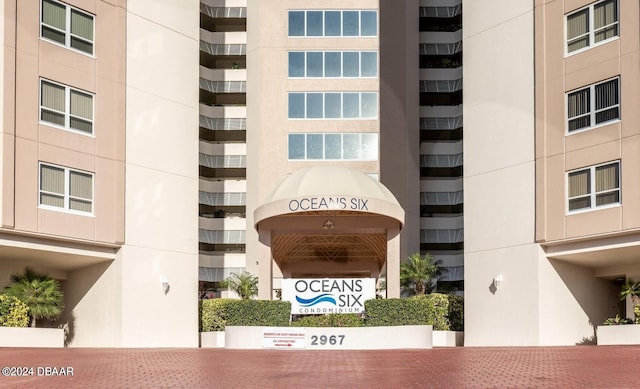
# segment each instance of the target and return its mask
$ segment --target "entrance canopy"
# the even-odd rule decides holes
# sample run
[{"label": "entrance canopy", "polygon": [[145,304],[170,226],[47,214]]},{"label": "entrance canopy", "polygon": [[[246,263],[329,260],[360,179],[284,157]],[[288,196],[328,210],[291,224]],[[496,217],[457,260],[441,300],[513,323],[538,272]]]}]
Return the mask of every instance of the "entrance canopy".
[{"label": "entrance canopy", "polygon": [[342,269],[343,274],[357,275],[359,268],[371,274],[380,270],[387,259],[387,244],[391,233],[397,235],[404,223],[404,211],[394,196],[384,185],[357,170],[332,166],[317,166],[300,170],[289,176],[268,195],[254,213],[255,226],[263,243],[271,247],[271,254],[282,270],[291,275],[305,272],[316,274]]}]

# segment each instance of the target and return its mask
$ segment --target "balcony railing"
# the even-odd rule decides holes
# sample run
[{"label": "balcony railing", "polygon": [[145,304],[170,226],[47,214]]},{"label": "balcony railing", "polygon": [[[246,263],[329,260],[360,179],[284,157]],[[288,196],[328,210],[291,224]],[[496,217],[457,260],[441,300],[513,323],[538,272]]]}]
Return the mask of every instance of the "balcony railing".
[{"label": "balcony railing", "polygon": [[247,12],[246,7],[212,7],[203,3],[200,3],[200,12],[212,18],[246,18]]},{"label": "balcony railing", "polygon": [[212,206],[246,206],[246,192],[213,192],[199,191],[199,203]]},{"label": "balcony railing", "polygon": [[462,4],[453,6],[435,7],[420,7],[420,17],[446,18],[451,18],[461,14],[462,12]]},{"label": "balcony railing", "polygon": [[201,243],[216,244],[246,244],[246,230],[215,230],[199,229],[199,240]]},{"label": "balcony railing", "polygon": [[463,123],[463,118],[461,114],[460,116],[450,117],[424,117],[420,118],[420,130],[452,130],[457,129],[462,127]]},{"label": "balcony railing", "polygon": [[420,205],[455,205],[463,203],[463,191],[457,191],[455,192],[421,192]]},{"label": "balcony railing", "polygon": [[420,92],[439,93],[450,93],[462,90],[463,85],[462,78],[455,80],[420,80]]},{"label": "balcony railing", "polygon": [[200,88],[208,91],[212,93],[246,93],[246,81],[213,81],[202,78],[201,77],[199,82]]},{"label": "balcony railing", "polygon": [[199,165],[215,169],[220,168],[246,168],[246,155],[212,155],[201,153],[199,153]]},{"label": "balcony railing", "polygon": [[223,130],[224,131],[246,131],[246,118],[213,118],[201,115],[199,117],[199,123],[200,127],[206,128],[210,130],[217,131]]},{"label": "balcony railing", "polygon": [[427,155],[420,155],[421,163],[420,167],[442,167],[446,168],[462,166],[463,164],[463,153],[457,154],[449,154]]},{"label": "balcony railing", "polygon": [[421,229],[421,243],[459,243],[464,241],[464,231],[463,227],[458,229]]},{"label": "balcony railing", "polygon": [[458,53],[462,51],[462,41],[452,43],[424,43],[420,44],[420,55],[452,55]]},{"label": "balcony railing", "polygon": [[246,44],[219,44],[211,43],[201,40],[200,43],[200,50],[214,56],[242,56],[246,55]]}]

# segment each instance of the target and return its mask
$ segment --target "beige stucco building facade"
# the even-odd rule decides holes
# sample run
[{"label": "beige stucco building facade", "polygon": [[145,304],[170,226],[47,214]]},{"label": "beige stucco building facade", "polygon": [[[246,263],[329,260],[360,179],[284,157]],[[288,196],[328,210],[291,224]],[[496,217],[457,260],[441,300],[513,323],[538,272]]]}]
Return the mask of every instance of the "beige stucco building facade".
[{"label": "beige stucco building facade", "polygon": [[595,326],[609,316],[627,315],[631,307],[617,300],[620,281],[640,276],[639,247],[638,121],[635,105],[640,79],[640,13],[637,2],[572,0],[344,0],[165,0],[5,0],[0,23],[0,123],[0,289],[28,265],[62,281],[66,311],[52,326],[67,325],[71,347],[198,347],[198,298],[233,295],[217,285],[232,273],[247,271],[259,277],[259,299],[279,298],[283,278],[364,277],[387,282],[382,296],[399,297],[399,263],[410,254],[430,252],[449,270],[437,288],[465,295],[465,343],[470,346],[569,345],[593,340]]}]

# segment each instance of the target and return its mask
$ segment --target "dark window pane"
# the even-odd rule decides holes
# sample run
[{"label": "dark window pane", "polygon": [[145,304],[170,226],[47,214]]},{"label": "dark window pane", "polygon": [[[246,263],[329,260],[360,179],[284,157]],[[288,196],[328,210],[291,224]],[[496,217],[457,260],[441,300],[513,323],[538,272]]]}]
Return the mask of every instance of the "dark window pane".
[{"label": "dark window pane", "polygon": [[323,77],[323,52],[307,52],[306,65],[306,77]]},{"label": "dark window pane", "polygon": [[377,52],[361,52],[361,77],[377,77],[378,73],[377,64]]},{"label": "dark window pane", "polygon": [[307,93],[307,111],[306,118],[323,118],[324,107],[323,102],[323,93]]},{"label": "dark window pane", "polygon": [[359,77],[360,63],[359,52],[343,52],[343,77]]},{"label": "dark window pane", "polygon": [[341,23],[342,25],[341,16],[341,11],[326,11],[324,16],[325,18],[325,36],[341,36]]},{"label": "dark window pane", "polygon": [[289,36],[304,36],[304,31],[305,11],[289,11]]},{"label": "dark window pane", "polygon": [[377,11],[361,11],[361,36],[377,36]]},{"label": "dark window pane", "polygon": [[288,112],[288,118],[304,118],[305,112],[305,93],[289,93]]},{"label": "dark window pane", "polygon": [[323,36],[323,11],[308,11],[306,16],[307,20],[307,36]]},{"label": "dark window pane", "polygon": [[359,11],[343,11],[343,36],[359,36],[360,32],[359,25]]},{"label": "dark window pane", "polygon": [[342,65],[342,52],[325,52],[325,77],[341,77],[342,75],[341,71]]},{"label": "dark window pane", "polygon": [[289,159],[295,160],[300,159],[305,159],[305,134],[289,134],[289,140],[288,149]]},{"label": "dark window pane", "polygon": [[289,77],[305,77],[305,52],[289,52],[289,64],[288,62],[289,70]]}]

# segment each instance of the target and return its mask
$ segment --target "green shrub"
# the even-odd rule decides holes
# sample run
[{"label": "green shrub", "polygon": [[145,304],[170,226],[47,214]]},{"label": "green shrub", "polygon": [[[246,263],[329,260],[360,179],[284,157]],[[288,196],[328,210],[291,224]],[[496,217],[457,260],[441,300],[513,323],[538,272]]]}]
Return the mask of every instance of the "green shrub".
[{"label": "green shrub", "polygon": [[291,323],[292,326],[299,327],[364,327],[364,320],[359,314],[328,314],[326,315],[321,315],[307,316],[300,318],[296,321]]},{"label": "green shrub", "polygon": [[227,316],[226,326],[271,326],[288,327],[290,324],[291,303],[287,301],[271,300],[232,300],[225,305]]},{"label": "green shrub", "polygon": [[448,297],[449,302],[448,315],[451,331],[464,331],[464,297],[450,294],[449,293]]},{"label": "green shrub", "polygon": [[447,295],[433,293],[427,295],[415,296],[410,298],[400,299],[373,299],[365,302],[365,310],[366,314],[365,323],[366,326],[391,326],[414,325],[432,325],[434,330],[450,330],[448,315],[449,301]]},{"label": "green shrub", "polygon": [[2,294],[0,294],[0,326],[5,327],[28,327],[30,320],[28,313],[28,306],[15,297]]},{"label": "green shrub", "polygon": [[226,308],[230,301],[234,301],[235,300],[218,298],[219,299],[205,299],[200,301],[200,324],[199,328],[200,332],[219,331],[224,331],[225,329],[227,315]]}]

